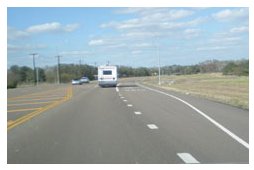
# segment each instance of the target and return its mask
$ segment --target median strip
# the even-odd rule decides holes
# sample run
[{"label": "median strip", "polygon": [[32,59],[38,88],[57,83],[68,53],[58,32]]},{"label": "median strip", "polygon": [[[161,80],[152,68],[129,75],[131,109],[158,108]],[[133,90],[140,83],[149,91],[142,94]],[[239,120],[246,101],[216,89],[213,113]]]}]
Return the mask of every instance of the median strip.
[{"label": "median strip", "polygon": [[9,130],[29,120],[43,112],[44,112],[59,105],[64,102],[70,100],[72,96],[72,87],[70,87],[66,89],[66,96],[60,100],[53,102],[53,103],[39,109],[35,110],[35,111],[28,114],[17,119],[10,122],[11,121],[8,121],[7,128],[7,130]]},{"label": "median strip", "polygon": [[45,95],[50,94],[53,92],[60,91],[64,89],[62,88],[56,90],[55,89],[42,92],[40,92],[29,94],[16,97],[14,97],[8,98],[8,102],[9,101],[15,100],[21,98],[26,98],[34,96],[43,95],[41,96]]}]

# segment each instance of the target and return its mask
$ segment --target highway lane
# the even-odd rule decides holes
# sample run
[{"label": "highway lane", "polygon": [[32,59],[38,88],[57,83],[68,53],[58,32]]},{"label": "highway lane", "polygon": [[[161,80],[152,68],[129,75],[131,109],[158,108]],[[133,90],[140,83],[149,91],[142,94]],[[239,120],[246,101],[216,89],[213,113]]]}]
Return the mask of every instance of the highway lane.
[{"label": "highway lane", "polygon": [[[8,131],[8,163],[184,163],[188,162],[193,163],[248,163],[248,149],[241,145],[201,116],[180,102],[168,97],[138,86],[133,83],[125,83],[116,88],[101,88],[93,84],[85,86],[73,86],[73,98],[57,107],[47,111],[28,121]],[[244,139],[249,139],[245,131],[247,124],[236,133],[238,134],[243,133]],[[235,127],[235,122],[230,125]]]},{"label": "highway lane", "polygon": [[[123,89],[120,85],[119,90],[129,103],[134,103],[134,110],[139,110],[141,113],[142,119],[155,124],[160,129],[161,135],[159,138],[163,139],[165,144],[169,141],[175,144],[179,151],[191,153],[203,163],[244,163],[248,162],[248,149],[236,141],[231,137],[188,106],[170,97],[136,86],[123,85]],[[206,105],[201,105],[203,110],[206,106],[210,112],[206,114],[212,117],[219,122],[227,122],[228,123],[226,127],[231,130],[231,132],[238,134],[242,134],[244,140],[248,141],[248,124],[247,111],[203,99],[201,103],[206,103]],[[190,96],[185,97],[184,95],[178,94],[182,99],[186,99],[192,101]],[[225,119],[217,119],[222,118],[233,120],[230,125]],[[194,96],[193,103],[198,104],[196,99]],[[237,124],[237,119],[241,123]],[[237,133],[233,130],[238,129]],[[221,116],[217,116],[220,112]]]},{"label": "highway lane", "polygon": [[159,88],[151,87],[156,90],[158,90],[157,89],[161,91],[175,96],[189,103],[217,121],[224,126],[232,131],[238,136],[245,140],[247,143],[249,140],[249,112],[246,110],[235,107],[229,106],[231,105],[224,104],[217,102],[208,100],[201,97],[197,97],[195,96],[178,93],[173,91],[169,91]]},{"label": "highway lane", "polygon": [[[8,163],[169,163],[163,156],[160,145],[147,128],[137,120],[135,120],[129,109],[120,99],[114,88],[101,88],[95,87],[89,91],[84,92],[80,91],[73,99],[52,110],[47,112],[28,122],[8,132]],[[172,158],[176,158],[175,154],[171,154]],[[165,156],[171,156],[168,152]],[[172,163],[177,161],[170,161]],[[178,160],[178,163],[182,162]]]}]

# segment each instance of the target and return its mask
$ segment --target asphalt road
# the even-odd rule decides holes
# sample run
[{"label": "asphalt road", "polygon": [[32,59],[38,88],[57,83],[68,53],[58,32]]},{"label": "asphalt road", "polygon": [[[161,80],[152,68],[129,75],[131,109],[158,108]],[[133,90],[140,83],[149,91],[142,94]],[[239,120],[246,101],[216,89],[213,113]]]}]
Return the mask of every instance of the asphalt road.
[{"label": "asphalt road", "polygon": [[[117,88],[100,88],[96,84],[92,83],[79,86],[73,86],[71,93],[60,92],[65,100],[57,105],[44,111],[9,129],[7,134],[8,138],[8,164],[21,163],[27,163],[31,164],[40,163],[93,164],[105,163],[116,164],[152,164],[215,163],[249,163],[249,151],[248,147],[249,133],[249,115],[248,111],[226,105],[195,97],[162,90],[153,89],[131,82],[121,82]],[[47,91],[52,95],[58,95],[56,86],[52,92]],[[10,116],[11,112],[8,115],[8,119],[18,119],[18,117]],[[13,99],[15,95],[8,91],[8,96]],[[29,96],[27,91],[22,93],[23,97]],[[184,101],[185,103],[169,95],[173,95]],[[70,88],[62,85],[61,88]],[[43,94],[37,92],[36,96]],[[190,108],[186,103],[194,107]],[[197,111],[204,113],[206,117]]]}]

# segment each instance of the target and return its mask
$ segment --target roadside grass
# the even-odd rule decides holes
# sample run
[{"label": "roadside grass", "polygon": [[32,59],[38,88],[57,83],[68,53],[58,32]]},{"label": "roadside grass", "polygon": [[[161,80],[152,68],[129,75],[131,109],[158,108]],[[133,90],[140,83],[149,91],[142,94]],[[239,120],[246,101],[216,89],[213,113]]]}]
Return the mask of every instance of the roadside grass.
[{"label": "roadside grass", "polygon": [[[175,91],[191,95],[200,96],[212,100],[228,104],[245,109],[249,109],[249,77],[245,76],[226,76],[219,73],[210,73],[208,74],[204,74],[182,75],[175,75],[167,76],[165,75],[161,76],[161,85],[160,87],[166,89]],[[152,77],[143,77],[143,83],[150,85],[157,86],[159,87],[158,82],[158,76],[154,76]]]}]

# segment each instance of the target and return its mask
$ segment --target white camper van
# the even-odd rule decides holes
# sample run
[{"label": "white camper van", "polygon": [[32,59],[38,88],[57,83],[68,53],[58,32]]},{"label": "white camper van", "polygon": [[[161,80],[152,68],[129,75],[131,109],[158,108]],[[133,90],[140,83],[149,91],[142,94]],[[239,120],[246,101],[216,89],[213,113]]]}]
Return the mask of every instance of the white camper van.
[{"label": "white camper van", "polygon": [[107,65],[105,66],[99,66],[98,69],[98,82],[99,86],[103,87],[106,86],[112,86],[116,87],[117,83],[117,67],[115,66],[111,66]]}]

